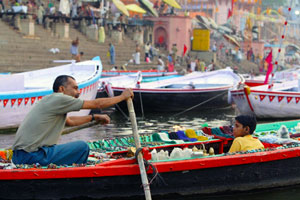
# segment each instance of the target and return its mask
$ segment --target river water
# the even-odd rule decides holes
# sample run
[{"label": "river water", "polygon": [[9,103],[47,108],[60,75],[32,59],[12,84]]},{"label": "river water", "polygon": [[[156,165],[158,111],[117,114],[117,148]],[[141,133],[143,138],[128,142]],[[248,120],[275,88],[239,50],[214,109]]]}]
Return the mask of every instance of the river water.
[{"label": "river water", "polygon": [[[214,127],[231,124],[237,112],[231,107],[213,110],[206,110],[199,112],[187,112],[177,116],[173,116],[179,113],[145,113],[145,116],[137,115],[137,121],[139,133],[153,133],[162,130],[172,130],[173,125],[180,125],[186,128],[192,128],[196,130],[201,128],[201,125],[206,123],[210,126]],[[77,140],[85,140],[83,141],[95,140],[123,135],[128,135],[132,134],[131,124],[127,116],[120,114],[120,112],[112,112],[108,115],[111,117],[111,123],[105,126],[97,125],[92,127],[86,128],[61,136],[59,143],[64,143]],[[300,199],[300,186],[280,188],[255,192],[243,193],[218,196],[195,196],[175,197],[171,196],[162,198],[169,200],[174,199],[197,200],[272,200],[296,200]],[[13,132],[8,134],[0,134],[0,148],[5,148],[10,147],[13,143],[15,134]],[[162,199],[160,198],[153,198],[156,199]]]},{"label": "river water", "polygon": [[[187,112],[177,116],[173,116],[179,113],[144,113],[144,117],[138,114],[136,114],[139,133],[153,133],[157,132],[161,130],[172,130],[173,125],[180,125],[186,128],[200,129],[202,124],[206,123],[210,126],[216,127],[217,126],[227,125],[230,124],[235,115],[235,110],[230,107],[222,109],[214,110],[208,110],[200,112]],[[105,126],[97,125],[92,127],[86,128],[61,136],[59,143],[64,143],[77,140],[83,140],[85,141],[102,139],[103,138],[108,138],[116,136],[132,134],[131,124],[129,118],[119,112],[108,112],[111,119],[111,123]],[[0,134],[0,148],[6,148],[12,145],[14,140],[15,133],[13,132],[7,134]]]}]

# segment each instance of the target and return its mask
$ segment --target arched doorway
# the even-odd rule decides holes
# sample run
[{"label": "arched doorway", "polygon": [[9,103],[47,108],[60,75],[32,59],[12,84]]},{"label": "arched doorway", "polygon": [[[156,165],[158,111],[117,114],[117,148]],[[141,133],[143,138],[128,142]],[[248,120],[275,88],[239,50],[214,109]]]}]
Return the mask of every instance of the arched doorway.
[{"label": "arched doorway", "polygon": [[155,46],[158,47],[167,49],[167,30],[166,32],[165,28],[161,27],[158,27],[155,31],[154,42],[155,40]]}]

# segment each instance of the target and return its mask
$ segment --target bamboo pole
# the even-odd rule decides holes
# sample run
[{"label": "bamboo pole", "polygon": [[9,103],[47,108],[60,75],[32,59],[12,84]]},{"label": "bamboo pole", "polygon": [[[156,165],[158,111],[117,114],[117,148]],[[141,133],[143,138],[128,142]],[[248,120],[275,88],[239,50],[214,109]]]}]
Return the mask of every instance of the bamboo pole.
[{"label": "bamboo pole", "polygon": [[[131,121],[133,134],[135,143],[136,149],[141,148],[140,140],[137,127],[136,117],[133,105],[132,99],[130,97],[127,101],[127,103],[130,119]],[[146,200],[150,200],[152,199],[151,196],[150,188],[146,172],[144,164],[144,162],[142,154],[138,154],[137,159],[138,157],[138,162],[141,176],[142,182]]]}]

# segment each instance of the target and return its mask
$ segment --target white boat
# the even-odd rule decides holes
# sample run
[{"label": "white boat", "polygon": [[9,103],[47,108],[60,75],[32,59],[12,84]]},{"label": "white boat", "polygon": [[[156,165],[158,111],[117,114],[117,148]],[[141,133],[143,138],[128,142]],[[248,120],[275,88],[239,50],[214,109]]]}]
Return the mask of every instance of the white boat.
[{"label": "white boat", "polygon": [[231,95],[233,100],[237,106],[238,109],[241,114],[253,114],[259,118],[293,118],[300,117],[300,102],[299,104],[300,96],[300,92],[298,82],[298,80],[293,80],[289,81],[284,81],[273,84],[273,87],[269,88],[269,85],[264,85],[248,88],[247,87],[240,89],[231,91]]},{"label": "white boat", "polygon": [[[98,83],[102,70],[102,65],[100,59],[96,60],[93,60],[76,63],[67,64],[55,67],[44,69],[14,74],[0,75],[0,129],[14,128],[18,126],[32,107],[37,103],[46,95],[53,93],[52,89],[55,78],[60,75],[69,75],[75,78],[78,84],[81,93],[80,98],[86,100],[90,100],[95,98],[98,90]],[[82,116],[89,114],[90,110],[83,110],[70,113],[71,115]]]},{"label": "white boat", "polygon": [[[236,86],[242,83],[242,79],[230,69],[223,69],[210,72],[196,72],[180,77],[145,83],[141,83],[136,87],[133,88],[134,94],[134,105],[136,111],[143,111],[143,110],[164,112],[173,111],[182,111],[195,106],[194,110],[197,109],[221,107],[225,105],[229,105],[227,97],[229,88],[230,89],[236,88]],[[119,87],[111,86],[115,95],[119,95],[126,87]],[[126,104],[121,102],[119,107],[126,107]]]}]

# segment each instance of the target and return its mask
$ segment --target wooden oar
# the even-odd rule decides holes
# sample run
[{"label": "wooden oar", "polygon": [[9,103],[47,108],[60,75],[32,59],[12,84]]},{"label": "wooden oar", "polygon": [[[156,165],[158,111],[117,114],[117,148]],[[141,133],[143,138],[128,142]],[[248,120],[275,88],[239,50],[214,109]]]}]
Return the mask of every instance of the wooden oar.
[{"label": "wooden oar", "polygon": [[[133,134],[135,143],[136,149],[141,148],[140,140],[137,127],[136,117],[133,105],[132,99],[130,97],[127,101],[127,103],[130,119],[131,121]],[[146,172],[144,164],[143,156],[139,153],[137,157],[140,170],[141,177],[144,191],[146,200],[150,200],[152,199],[151,196],[150,188]]]}]

